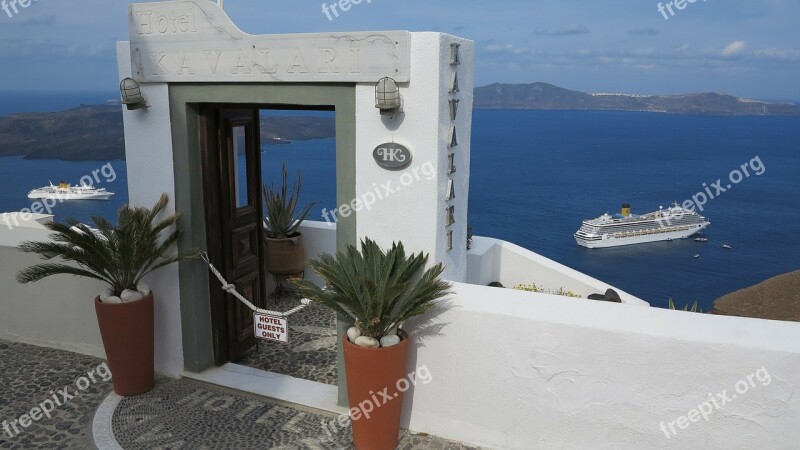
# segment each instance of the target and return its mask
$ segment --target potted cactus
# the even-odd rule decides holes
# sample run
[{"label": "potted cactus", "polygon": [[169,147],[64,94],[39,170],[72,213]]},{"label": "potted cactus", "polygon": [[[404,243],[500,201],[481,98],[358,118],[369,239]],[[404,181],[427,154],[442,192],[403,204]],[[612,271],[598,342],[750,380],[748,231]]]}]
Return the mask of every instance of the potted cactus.
[{"label": "potted cactus", "polygon": [[291,281],[298,287],[300,295],[325,305],[337,312],[352,319],[355,325],[342,337],[349,404],[354,409],[370,402],[376,392],[388,392],[392,400],[377,406],[367,415],[351,415],[354,443],[357,449],[372,450],[394,449],[397,445],[403,401],[403,392],[395,388],[405,375],[408,356],[409,333],[401,328],[407,320],[430,311],[448,292],[450,284],[440,279],[443,269],[442,263],[426,269],[428,256],[421,253],[407,256],[402,243],[396,243],[386,252],[373,241],[365,238],[359,249],[352,245],[334,255],[324,254],[309,263],[327,282],[327,288],[323,289],[307,281],[296,279]]},{"label": "potted cactus", "polygon": [[46,242],[24,242],[17,247],[21,252],[38,253],[46,260],[60,259],[59,261],[42,263],[27,268],[18,273],[17,280],[23,284],[37,281],[53,275],[71,275],[98,280],[108,284],[108,288],[95,298],[95,308],[109,367],[113,375],[113,385],[116,393],[125,396],[139,395],[154,387],[154,299],[150,288],[141,281],[148,274],[164,266],[195,256],[196,252],[171,254],[171,249],[182,236],[181,230],[173,228],[179,217],[177,213],[159,219],[168,202],[168,198],[165,193],[151,209],[124,206],[118,211],[118,222],[115,226],[103,217],[93,217],[97,230],[68,218],[67,223],[49,222],[45,226],[54,232]]},{"label": "potted cactus", "polygon": [[289,276],[302,273],[306,265],[304,244],[302,234],[297,231],[316,202],[307,205],[295,214],[302,185],[302,175],[298,174],[297,180],[289,193],[287,183],[288,175],[285,162],[282,168],[282,183],[278,189],[273,185],[264,185],[263,190],[266,216],[265,222],[267,271],[274,275],[283,276]]}]

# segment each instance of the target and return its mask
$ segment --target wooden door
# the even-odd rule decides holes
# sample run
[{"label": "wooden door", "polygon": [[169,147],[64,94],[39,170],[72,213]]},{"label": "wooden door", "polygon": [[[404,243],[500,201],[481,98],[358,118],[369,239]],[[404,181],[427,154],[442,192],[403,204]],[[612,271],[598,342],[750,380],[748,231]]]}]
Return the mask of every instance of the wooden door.
[{"label": "wooden door", "polygon": [[[263,222],[261,194],[261,172],[259,114],[258,108],[232,108],[204,107],[201,115],[206,135],[203,141],[207,235],[209,256],[228,281],[236,286],[239,293],[259,307],[263,307],[265,302],[265,280],[263,258]],[[223,291],[220,285],[213,278],[211,289],[212,322],[216,365],[237,360],[255,344],[252,311],[233,296]]]}]

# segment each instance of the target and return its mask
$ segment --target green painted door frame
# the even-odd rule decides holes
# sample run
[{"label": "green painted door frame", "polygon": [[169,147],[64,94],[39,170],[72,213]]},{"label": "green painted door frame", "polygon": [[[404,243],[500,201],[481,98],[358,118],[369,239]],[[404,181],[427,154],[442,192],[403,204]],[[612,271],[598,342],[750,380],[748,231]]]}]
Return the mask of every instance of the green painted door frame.
[{"label": "green painted door frame", "polygon": [[[175,207],[182,215],[179,225],[187,232],[177,246],[181,250],[204,249],[207,244],[202,163],[200,150],[201,140],[200,104],[240,105],[264,108],[307,108],[334,109],[336,113],[336,164],[337,204],[345,204],[356,198],[355,177],[355,152],[356,134],[355,111],[355,86],[339,84],[170,84],[169,89],[173,155],[175,171]],[[184,261],[179,264],[181,316],[185,371],[199,372],[214,366],[209,289],[209,273],[206,267],[197,261]],[[337,225],[337,248],[342,249],[349,244],[356,245],[356,213],[339,219]],[[342,349],[338,344],[339,405],[347,406],[347,398]],[[337,332],[340,337],[351,324],[339,317],[337,321]]]}]

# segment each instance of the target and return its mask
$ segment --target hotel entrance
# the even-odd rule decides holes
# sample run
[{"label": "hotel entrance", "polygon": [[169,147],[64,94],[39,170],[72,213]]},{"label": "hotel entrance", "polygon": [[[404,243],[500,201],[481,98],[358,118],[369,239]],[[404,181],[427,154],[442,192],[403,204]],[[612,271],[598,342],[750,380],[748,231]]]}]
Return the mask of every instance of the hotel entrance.
[{"label": "hotel entrance", "polygon": [[[204,131],[201,151],[203,162],[204,191],[209,258],[228,281],[236,286],[238,292],[258,307],[276,311],[287,311],[300,305],[300,299],[286,282],[286,276],[269,273],[270,260],[264,242],[269,233],[267,225],[270,214],[265,206],[263,186],[273,186],[279,193],[284,182],[282,171],[286,167],[289,196],[299,186],[294,218],[309,204],[310,208],[299,231],[309,247],[307,258],[317,257],[321,240],[330,239],[332,245],[328,252],[335,251],[335,220],[321,221],[324,211],[335,209],[336,195],[336,160],[335,111],[285,105],[228,105],[206,104],[200,107],[201,126]],[[336,315],[320,305],[312,304],[288,318],[289,343],[258,340],[254,337],[253,312],[230,294],[212,277],[209,288],[214,347],[214,364],[219,366],[232,362],[251,368],[337,386],[337,360]],[[316,280],[316,276],[309,270],[294,275]]]}]

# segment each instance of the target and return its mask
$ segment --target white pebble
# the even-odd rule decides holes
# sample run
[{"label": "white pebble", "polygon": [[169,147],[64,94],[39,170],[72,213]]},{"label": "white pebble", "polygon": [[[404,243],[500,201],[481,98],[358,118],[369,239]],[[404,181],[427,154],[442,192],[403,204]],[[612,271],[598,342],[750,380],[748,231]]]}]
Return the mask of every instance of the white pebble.
[{"label": "white pebble", "polygon": [[108,304],[119,304],[123,303],[120,297],[114,296],[110,296],[103,301],[103,303]]},{"label": "white pebble", "polygon": [[380,346],[380,342],[377,339],[365,336],[359,336],[354,342],[355,345],[366,348],[376,348]]},{"label": "white pebble", "polygon": [[99,298],[101,302],[105,302],[108,298],[114,295],[114,291],[110,288],[106,288],[99,294]]},{"label": "white pebble", "polygon": [[381,338],[380,343],[382,348],[383,347],[389,347],[394,346],[400,343],[401,341],[400,337],[398,335],[394,334],[395,335],[387,335]]},{"label": "white pebble", "polygon": [[130,302],[143,299],[144,297],[140,292],[132,290],[126,289],[121,293],[120,298],[125,302]]},{"label": "white pebble", "polygon": [[352,327],[347,330],[347,334],[349,341],[354,343],[357,338],[361,336],[361,332],[356,327]]},{"label": "white pebble", "polygon": [[137,286],[137,291],[139,292],[145,297],[150,294],[151,290],[149,286],[147,284],[143,283],[139,283]]}]

